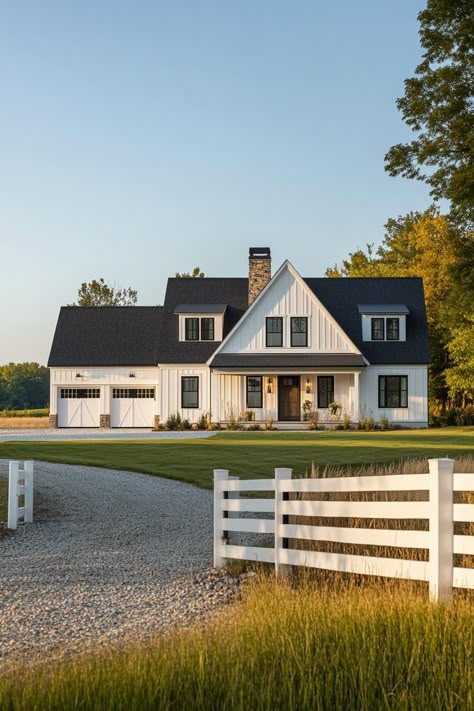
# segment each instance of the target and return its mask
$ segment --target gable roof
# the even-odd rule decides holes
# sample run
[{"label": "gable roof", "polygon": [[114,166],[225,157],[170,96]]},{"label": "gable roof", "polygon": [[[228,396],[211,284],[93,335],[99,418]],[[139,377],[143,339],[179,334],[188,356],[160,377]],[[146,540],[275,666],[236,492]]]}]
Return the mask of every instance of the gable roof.
[{"label": "gable roof", "polygon": [[205,363],[216,349],[216,342],[179,342],[179,316],[176,312],[178,306],[185,304],[189,307],[193,305],[214,305],[220,308],[223,304],[227,305],[224,315],[224,339],[240,319],[248,306],[248,278],[217,278],[208,277],[204,278],[168,278],[167,288],[163,310],[163,319],[160,338],[159,357],[159,363]]},{"label": "gable roof", "polygon": [[137,306],[89,307],[70,306],[61,308],[47,366],[83,367],[106,366],[141,366],[158,364],[158,349],[163,310],[162,306],[148,307]]},{"label": "gable roof", "polygon": [[[397,278],[308,278],[304,280],[371,364],[425,364],[430,362],[429,343],[422,279],[417,277]],[[362,327],[358,304],[399,305],[401,296],[409,312],[406,322],[406,341],[370,342],[362,341]]]}]

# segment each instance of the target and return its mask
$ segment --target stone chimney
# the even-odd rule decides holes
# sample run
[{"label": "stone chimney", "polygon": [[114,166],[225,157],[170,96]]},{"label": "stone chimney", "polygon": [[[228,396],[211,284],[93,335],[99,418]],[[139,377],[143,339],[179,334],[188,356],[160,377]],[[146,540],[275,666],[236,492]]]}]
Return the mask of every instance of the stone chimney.
[{"label": "stone chimney", "polygon": [[258,248],[254,247],[249,249],[249,267],[248,290],[248,304],[250,305],[264,288],[271,278],[271,255],[270,248],[266,247],[262,248]]}]

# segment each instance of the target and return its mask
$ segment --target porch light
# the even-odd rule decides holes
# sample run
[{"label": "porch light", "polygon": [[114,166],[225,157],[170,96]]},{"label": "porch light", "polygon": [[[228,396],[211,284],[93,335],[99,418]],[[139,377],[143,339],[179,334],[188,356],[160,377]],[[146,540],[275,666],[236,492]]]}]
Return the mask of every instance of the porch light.
[{"label": "porch light", "polygon": [[75,378],[78,379],[82,377],[81,373],[76,373]]},{"label": "porch light", "polygon": [[135,374],[134,372],[130,372],[129,374],[129,378],[135,378]]},{"label": "porch light", "polygon": [[306,393],[309,394],[311,393],[311,382],[309,378],[307,378],[306,381]]},{"label": "porch light", "polygon": [[272,394],[273,390],[273,377],[272,379],[271,377],[267,379],[267,392],[268,394]]}]

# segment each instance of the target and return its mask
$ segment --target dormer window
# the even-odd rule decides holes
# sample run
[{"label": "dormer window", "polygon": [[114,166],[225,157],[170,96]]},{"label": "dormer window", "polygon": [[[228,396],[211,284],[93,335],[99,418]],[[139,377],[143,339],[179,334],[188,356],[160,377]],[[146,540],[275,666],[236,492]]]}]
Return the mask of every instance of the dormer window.
[{"label": "dormer window", "polygon": [[214,318],[185,318],[185,341],[214,341],[214,335],[215,331],[214,324]]},{"label": "dormer window", "polygon": [[362,336],[364,341],[389,342],[402,341],[406,341],[406,321],[409,316],[409,310],[406,305],[400,304],[368,304],[363,305],[359,304],[358,309],[361,316],[362,324]]},{"label": "dormer window", "polygon": [[199,341],[199,318],[185,318],[185,341]]}]

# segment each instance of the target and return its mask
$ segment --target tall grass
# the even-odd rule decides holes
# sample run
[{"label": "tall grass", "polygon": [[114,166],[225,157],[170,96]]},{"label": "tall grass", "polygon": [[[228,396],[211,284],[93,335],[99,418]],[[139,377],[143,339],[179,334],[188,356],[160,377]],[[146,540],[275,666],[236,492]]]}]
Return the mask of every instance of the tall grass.
[{"label": "tall grass", "polygon": [[468,596],[460,596],[449,605],[432,604],[412,585],[375,583],[355,585],[342,582],[316,587],[307,580],[296,584],[263,578],[245,594],[243,602],[230,608],[206,628],[158,639],[148,645],[119,652],[85,657],[30,671],[16,669],[0,683],[0,707],[5,711],[33,710],[100,710],[197,709],[314,711],[332,709],[468,709],[474,706],[474,676],[471,669],[474,656],[474,604]]}]

